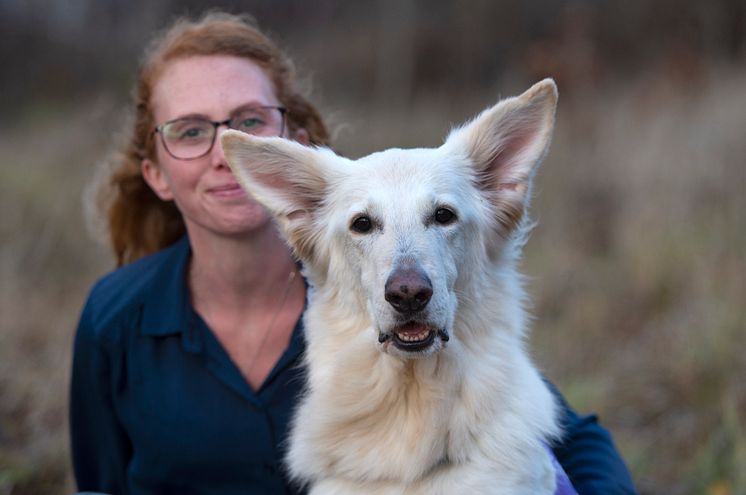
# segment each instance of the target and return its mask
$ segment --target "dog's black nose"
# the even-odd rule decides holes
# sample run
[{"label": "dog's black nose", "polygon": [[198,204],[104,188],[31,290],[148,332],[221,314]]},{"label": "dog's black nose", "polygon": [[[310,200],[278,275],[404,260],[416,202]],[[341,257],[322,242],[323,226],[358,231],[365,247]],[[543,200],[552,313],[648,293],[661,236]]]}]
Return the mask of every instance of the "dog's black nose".
[{"label": "dog's black nose", "polygon": [[409,268],[395,269],[389,277],[385,285],[385,300],[400,313],[413,313],[422,310],[430,301],[433,291],[431,282],[427,275],[420,270]]}]

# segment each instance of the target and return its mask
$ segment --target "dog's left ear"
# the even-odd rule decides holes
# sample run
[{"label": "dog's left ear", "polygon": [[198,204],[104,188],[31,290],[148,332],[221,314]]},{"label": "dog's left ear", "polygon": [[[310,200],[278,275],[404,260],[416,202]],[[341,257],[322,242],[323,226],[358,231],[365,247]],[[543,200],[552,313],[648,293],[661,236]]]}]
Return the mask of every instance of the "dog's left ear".
[{"label": "dog's left ear", "polygon": [[279,138],[260,138],[237,131],[229,130],[222,134],[221,143],[228,163],[238,181],[247,192],[269,210],[282,230],[289,244],[300,258],[307,261],[313,258],[315,242],[314,240],[320,229],[315,228],[313,212],[318,211],[324,197],[331,171],[325,164],[325,156],[340,158],[330,150],[307,147],[290,140]]},{"label": "dog's left ear", "polygon": [[465,126],[452,132],[443,146],[467,155],[472,163],[480,188],[486,195],[495,209],[497,219],[504,234],[510,233],[520,224],[529,196],[533,172],[547,151],[554,125],[554,117],[558,95],[556,85],[552,79],[544,79],[518,97],[509,98],[486,110]]}]

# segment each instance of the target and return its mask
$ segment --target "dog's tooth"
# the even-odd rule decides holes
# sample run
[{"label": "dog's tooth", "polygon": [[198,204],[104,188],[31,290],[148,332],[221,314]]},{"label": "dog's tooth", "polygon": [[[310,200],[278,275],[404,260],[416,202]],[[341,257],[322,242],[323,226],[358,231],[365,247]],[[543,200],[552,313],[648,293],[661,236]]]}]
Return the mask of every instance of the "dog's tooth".
[{"label": "dog's tooth", "polygon": [[403,341],[408,342],[417,342],[425,340],[429,336],[430,332],[428,329],[424,331],[417,334],[398,334],[399,338]]},{"label": "dog's tooth", "polygon": [[[397,332],[396,335],[400,341],[409,343],[420,342],[427,340],[431,334],[433,330],[427,329],[419,333],[412,334],[401,332]],[[381,337],[379,333],[379,342],[380,342]],[[389,338],[390,336],[385,337]]]}]

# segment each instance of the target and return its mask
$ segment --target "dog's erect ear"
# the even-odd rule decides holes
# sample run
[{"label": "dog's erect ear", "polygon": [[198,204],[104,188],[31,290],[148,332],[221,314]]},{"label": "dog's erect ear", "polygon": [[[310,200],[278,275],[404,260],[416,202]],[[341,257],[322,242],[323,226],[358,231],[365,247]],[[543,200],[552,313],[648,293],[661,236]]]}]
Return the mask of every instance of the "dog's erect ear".
[{"label": "dog's erect ear", "polygon": [[505,234],[514,230],[522,219],[529,196],[533,172],[547,151],[554,125],[554,118],[558,94],[554,80],[546,79],[533,86],[520,96],[506,99],[486,110],[465,126],[452,132],[443,146],[448,147],[455,146],[458,151],[465,152],[473,164],[480,187],[495,208],[499,225]]},{"label": "dog's erect ear", "polygon": [[328,171],[323,165],[323,155],[329,154],[335,156],[330,150],[311,148],[290,140],[279,138],[260,138],[237,131],[229,130],[222,134],[221,140],[226,159],[239,183],[249,194],[266,207],[275,218],[290,244],[301,259],[310,260],[313,255],[314,238],[318,233],[318,229],[313,229],[313,212],[317,211],[322,203],[328,180]]}]

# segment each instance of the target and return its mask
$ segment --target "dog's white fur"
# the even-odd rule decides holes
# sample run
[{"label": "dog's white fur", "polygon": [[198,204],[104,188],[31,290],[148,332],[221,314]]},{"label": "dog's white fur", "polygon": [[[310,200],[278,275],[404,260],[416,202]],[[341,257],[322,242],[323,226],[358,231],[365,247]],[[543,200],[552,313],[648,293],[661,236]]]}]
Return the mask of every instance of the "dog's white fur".
[{"label": "dog's white fur", "polygon": [[[258,138],[230,130],[221,137],[226,157],[241,185],[271,211],[303,265],[310,287],[305,322],[308,376],[307,391],[294,418],[287,461],[293,478],[311,484],[313,494],[553,494],[556,477],[546,443],[559,434],[553,397],[529,358],[524,341],[527,327],[521,278],[515,269],[527,229],[525,215],[533,172],[548,149],[558,94],[553,80],[546,79],[519,96],[503,100],[448,136],[438,149],[386,150],[352,162],[327,149],[310,148],[282,138]],[[432,297],[417,321],[443,332],[427,348],[412,352],[400,349],[391,337],[404,318],[384,298],[387,279],[404,267],[426,275],[432,285]],[[436,211],[445,208],[455,213],[455,220],[435,221]],[[366,232],[356,231],[354,221],[364,215],[372,228]]]}]

